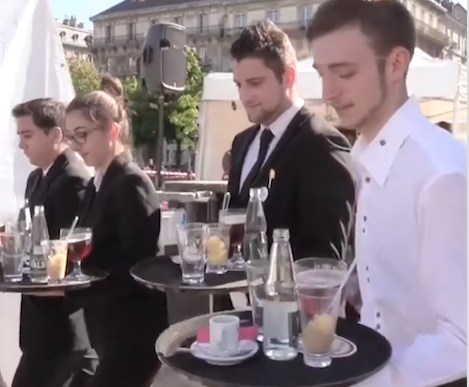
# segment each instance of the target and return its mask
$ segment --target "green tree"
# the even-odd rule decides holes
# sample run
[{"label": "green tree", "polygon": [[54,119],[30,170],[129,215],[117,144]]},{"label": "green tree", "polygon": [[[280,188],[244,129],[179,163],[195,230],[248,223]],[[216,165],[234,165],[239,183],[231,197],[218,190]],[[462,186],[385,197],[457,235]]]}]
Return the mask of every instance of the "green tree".
[{"label": "green tree", "polygon": [[86,60],[78,59],[69,59],[68,62],[69,69],[76,95],[81,96],[96,90],[99,90],[101,81],[102,74],[96,67],[93,63]]}]

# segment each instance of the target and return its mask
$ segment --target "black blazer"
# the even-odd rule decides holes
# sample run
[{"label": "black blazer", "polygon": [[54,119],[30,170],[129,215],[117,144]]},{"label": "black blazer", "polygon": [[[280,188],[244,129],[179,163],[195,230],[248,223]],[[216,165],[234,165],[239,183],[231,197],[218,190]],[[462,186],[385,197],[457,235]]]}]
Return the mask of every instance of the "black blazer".
[{"label": "black blazer", "polygon": [[[294,117],[260,171],[251,188],[256,187],[268,186],[270,170],[275,170],[275,178],[272,182],[268,198],[263,202],[268,226],[269,243],[272,244],[272,233],[274,228],[287,228],[290,232],[290,238],[294,259],[309,257],[337,257],[331,245],[340,246],[343,239],[340,222],[347,226],[350,218],[346,203],[354,207],[355,199],[354,171],[350,154],[350,146],[346,138],[337,130],[325,121],[313,117],[306,109],[302,108]],[[258,125],[247,129],[236,136],[232,145],[232,166],[229,177],[228,190],[231,194],[231,207],[246,207],[249,199],[249,189],[240,190],[240,179],[245,157],[251,143],[260,129]]]},{"label": "black blazer", "polygon": [[[34,205],[44,205],[46,218],[51,239],[59,237],[60,229],[70,227],[80,208],[87,184],[91,176],[82,159],[69,149],[58,156],[46,175],[44,177],[42,169],[36,169],[29,175],[25,195],[29,202],[32,216],[34,212]],[[20,346],[22,351],[37,350],[42,351],[46,348],[59,351],[67,351],[72,348],[73,338],[71,327],[63,297],[45,297],[23,296],[21,306],[20,329]]]},{"label": "black blazer", "polygon": [[157,254],[157,246],[160,229],[160,207],[155,188],[146,174],[135,164],[122,156],[118,156],[108,167],[97,193],[92,179],[88,185],[78,227],[91,227],[93,232],[93,241],[91,254],[83,261],[83,269],[100,269],[110,274],[105,280],[97,283],[89,289],[81,292],[71,292],[67,296],[74,308],[84,308],[85,312],[87,332],[78,332],[77,335],[89,335],[93,347],[100,353],[104,347],[113,348],[144,344],[153,346],[158,335],[167,325],[166,295],[162,293],[151,292],[134,281],[129,272],[130,268],[139,261]]}]

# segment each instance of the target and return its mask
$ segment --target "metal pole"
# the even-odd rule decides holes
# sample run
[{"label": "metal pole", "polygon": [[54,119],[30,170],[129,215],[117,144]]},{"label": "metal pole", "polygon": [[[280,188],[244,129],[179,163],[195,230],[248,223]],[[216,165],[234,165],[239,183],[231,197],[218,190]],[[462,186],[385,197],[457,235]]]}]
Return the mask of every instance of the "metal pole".
[{"label": "metal pole", "polygon": [[157,179],[156,184],[157,188],[161,188],[163,184],[162,177],[162,168],[164,145],[164,95],[165,94],[161,93],[158,98],[158,123],[157,142],[156,157],[155,164],[157,175]]}]

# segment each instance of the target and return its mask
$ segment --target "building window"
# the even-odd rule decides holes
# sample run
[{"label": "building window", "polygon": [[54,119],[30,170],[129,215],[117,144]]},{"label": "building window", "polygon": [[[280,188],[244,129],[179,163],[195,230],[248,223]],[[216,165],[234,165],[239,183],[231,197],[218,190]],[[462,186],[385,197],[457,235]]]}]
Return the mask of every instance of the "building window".
[{"label": "building window", "polygon": [[111,25],[107,25],[105,29],[105,36],[106,42],[111,42],[112,40],[112,27]]},{"label": "building window", "polygon": [[299,21],[302,26],[308,26],[313,15],[313,8],[311,4],[304,4],[299,6]]},{"label": "building window", "polygon": [[199,28],[200,32],[203,32],[207,30],[208,28],[208,15],[206,14],[200,14],[199,17]]},{"label": "building window", "polygon": [[239,14],[235,16],[235,27],[238,28],[243,28],[247,26],[247,15],[245,14]]},{"label": "building window", "polygon": [[278,23],[279,21],[279,11],[277,10],[270,10],[268,11],[267,12],[267,19],[273,22],[274,23]]},{"label": "building window", "polygon": [[183,21],[182,17],[178,16],[176,17],[174,17],[173,22],[176,24],[183,25]]},{"label": "building window", "polygon": [[133,23],[129,23],[127,29],[128,40],[134,40],[135,38],[135,24]]}]

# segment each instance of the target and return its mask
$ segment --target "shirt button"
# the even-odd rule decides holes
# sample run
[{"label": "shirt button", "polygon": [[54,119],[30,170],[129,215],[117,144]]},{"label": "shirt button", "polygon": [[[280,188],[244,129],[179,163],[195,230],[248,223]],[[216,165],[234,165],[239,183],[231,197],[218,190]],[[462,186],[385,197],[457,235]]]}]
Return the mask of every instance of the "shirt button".
[{"label": "shirt button", "polygon": [[369,267],[367,265],[366,267],[366,271],[369,271]]},{"label": "shirt button", "polygon": [[364,228],[363,227],[362,232],[365,233],[366,229]]},{"label": "shirt button", "polygon": [[376,325],[376,330],[379,330],[381,327],[381,325],[379,324]]},{"label": "shirt button", "polygon": [[370,278],[368,276],[367,281],[369,284],[370,282]]},{"label": "shirt button", "polygon": [[386,141],[385,140],[381,140],[380,143],[381,147],[382,146],[386,145]]},{"label": "shirt button", "polygon": [[363,216],[363,219],[366,223],[367,219],[367,216]]},{"label": "shirt button", "polygon": [[368,177],[366,177],[365,180],[366,183],[370,183],[371,179]]},{"label": "shirt button", "polygon": [[380,312],[377,312],[376,315],[377,318],[380,318],[381,314],[380,316]]}]

